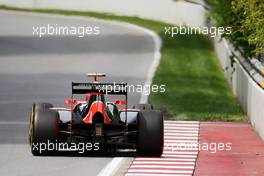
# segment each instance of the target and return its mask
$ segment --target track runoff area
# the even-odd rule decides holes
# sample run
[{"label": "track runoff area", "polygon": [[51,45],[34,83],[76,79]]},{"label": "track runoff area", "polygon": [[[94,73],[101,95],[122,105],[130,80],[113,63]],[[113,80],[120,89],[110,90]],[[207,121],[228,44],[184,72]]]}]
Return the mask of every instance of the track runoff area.
[{"label": "track runoff area", "polygon": [[130,166],[125,173],[126,176],[142,176],[140,175],[155,176],[159,175],[161,176],[170,175],[177,176],[209,176],[213,175],[218,176],[228,175],[251,176],[251,175],[260,176],[264,176],[264,144],[262,140],[255,131],[253,127],[249,123],[241,122],[208,122],[186,121],[172,121],[166,120],[164,123],[164,150],[161,157],[136,157],[132,162]]}]

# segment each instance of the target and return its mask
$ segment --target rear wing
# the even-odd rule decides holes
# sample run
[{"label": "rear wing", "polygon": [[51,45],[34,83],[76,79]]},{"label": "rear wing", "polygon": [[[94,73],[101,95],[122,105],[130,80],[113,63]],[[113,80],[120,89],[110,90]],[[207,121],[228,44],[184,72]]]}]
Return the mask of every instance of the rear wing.
[{"label": "rear wing", "polygon": [[72,82],[72,95],[75,94],[86,94],[93,93],[115,95],[123,95],[127,96],[127,84],[125,83],[80,83]]},{"label": "rear wing", "polygon": [[[76,94],[87,94],[92,93],[99,94],[103,94],[108,95],[106,94],[115,95],[124,95],[125,97],[126,104],[125,105],[125,109],[127,109],[127,100],[128,99],[127,94],[127,84],[125,83],[96,83],[98,82],[90,83],[80,83],[72,82],[72,97],[71,97],[73,100],[73,95]],[[127,110],[126,111],[126,116],[125,120],[126,128],[128,128],[127,117]]]}]

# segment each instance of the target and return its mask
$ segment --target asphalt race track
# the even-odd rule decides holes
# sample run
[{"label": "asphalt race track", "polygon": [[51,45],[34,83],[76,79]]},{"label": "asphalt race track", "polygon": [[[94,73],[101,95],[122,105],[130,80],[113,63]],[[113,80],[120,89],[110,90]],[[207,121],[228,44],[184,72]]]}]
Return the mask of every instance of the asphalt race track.
[{"label": "asphalt race track", "polygon": [[[131,27],[93,19],[87,18],[87,20],[44,15],[8,12],[0,11],[0,70],[0,175],[16,176],[45,175],[51,176],[70,175],[96,175],[113,158],[97,157],[73,157],[69,156],[43,157],[32,157],[28,143],[28,124],[30,109],[33,102],[50,102],[56,105],[64,106],[63,102],[65,98],[70,97],[71,87],[71,81],[87,81],[85,74],[88,72],[105,72],[108,76],[107,81],[127,82],[131,84],[144,84],[148,70],[153,60],[155,44],[151,36],[140,30]],[[53,36],[43,37],[33,36],[33,26],[44,26],[48,24],[70,26],[99,26],[100,30],[100,35],[87,36],[80,38],[76,36]],[[140,93],[132,93],[129,97],[129,105],[139,102],[140,97]]]}]

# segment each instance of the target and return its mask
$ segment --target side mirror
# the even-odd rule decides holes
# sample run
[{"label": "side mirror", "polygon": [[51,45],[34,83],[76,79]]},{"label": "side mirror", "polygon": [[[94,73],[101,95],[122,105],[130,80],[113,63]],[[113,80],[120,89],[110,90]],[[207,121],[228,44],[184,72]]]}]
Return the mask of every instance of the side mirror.
[{"label": "side mirror", "polygon": [[117,100],[113,103],[116,105],[126,105],[128,103],[124,100]]},{"label": "side mirror", "polygon": [[66,99],[65,98],[64,103],[68,105],[73,104],[78,104],[78,100],[74,99]]}]

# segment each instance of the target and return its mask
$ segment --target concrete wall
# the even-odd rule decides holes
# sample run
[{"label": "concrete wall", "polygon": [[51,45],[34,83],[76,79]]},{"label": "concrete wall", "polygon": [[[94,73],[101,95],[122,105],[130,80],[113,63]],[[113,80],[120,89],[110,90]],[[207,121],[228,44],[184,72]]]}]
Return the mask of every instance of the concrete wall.
[{"label": "concrete wall", "polygon": [[[226,77],[229,83],[232,88],[234,93],[237,97],[244,111],[250,118],[251,123],[259,134],[264,141],[264,91],[253,79],[258,76],[253,69],[243,57],[239,52],[235,51],[229,43],[224,39],[219,42],[219,39],[215,39],[215,49],[223,69]],[[234,59],[235,62],[232,64],[230,57],[233,53],[236,57]]]},{"label": "concrete wall", "polygon": [[134,16],[138,16],[144,18],[162,21],[174,24],[184,24],[192,26],[204,26],[205,22],[205,12],[202,6],[197,5],[181,1],[167,0],[0,0],[0,4],[5,5],[18,7],[31,8],[40,8],[63,9],[70,10],[89,11],[104,12],[113,13],[119,15]]}]

